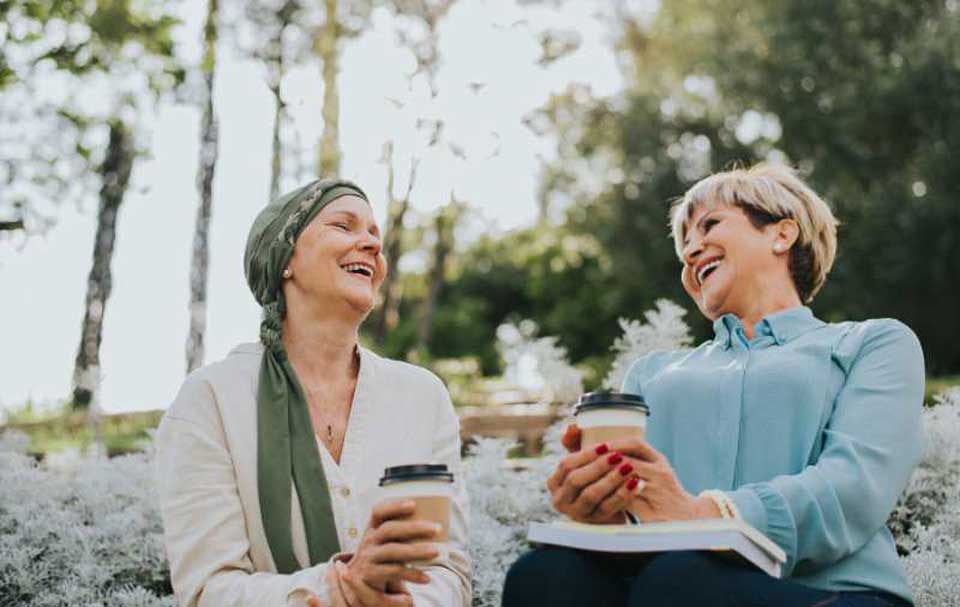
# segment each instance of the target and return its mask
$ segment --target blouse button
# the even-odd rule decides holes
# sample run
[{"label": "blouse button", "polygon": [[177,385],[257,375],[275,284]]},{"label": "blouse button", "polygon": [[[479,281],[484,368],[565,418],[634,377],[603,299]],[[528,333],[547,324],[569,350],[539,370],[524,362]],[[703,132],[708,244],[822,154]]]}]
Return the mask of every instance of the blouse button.
[{"label": "blouse button", "polygon": [[352,538],[356,538],[358,534],[358,531],[356,527],[350,527],[348,531],[348,535]]}]

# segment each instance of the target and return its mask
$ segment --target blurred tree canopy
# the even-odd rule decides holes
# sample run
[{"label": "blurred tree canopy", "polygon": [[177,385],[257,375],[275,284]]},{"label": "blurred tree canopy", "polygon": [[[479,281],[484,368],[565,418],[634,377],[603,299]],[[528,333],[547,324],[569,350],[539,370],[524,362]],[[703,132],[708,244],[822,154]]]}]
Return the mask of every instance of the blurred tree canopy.
[{"label": "blurred tree canopy", "polygon": [[841,222],[839,254],[831,276],[812,308],[827,321],[895,316],[913,328],[923,342],[930,374],[943,374],[960,370],[960,313],[960,174],[950,154],[960,142],[960,4],[955,0],[834,2],[830,0],[672,0],[645,14],[620,13],[618,53],[628,78],[628,88],[613,98],[596,99],[579,86],[555,97],[527,121],[532,130],[557,138],[557,158],[543,170],[540,225],[499,238],[485,236],[461,254],[438,305],[433,356],[479,356],[487,373],[497,370],[492,338],[498,324],[512,318],[535,318],[543,333],[558,335],[574,360],[597,365],[618,332],[617,317],[636,317],[661,296],[686,304],[695,334],[702,340],[713,333],[679,286],[680,267],[667,234],[667,214],[671,201],[708,173],[766,158],[792,163],[831,205]]}]

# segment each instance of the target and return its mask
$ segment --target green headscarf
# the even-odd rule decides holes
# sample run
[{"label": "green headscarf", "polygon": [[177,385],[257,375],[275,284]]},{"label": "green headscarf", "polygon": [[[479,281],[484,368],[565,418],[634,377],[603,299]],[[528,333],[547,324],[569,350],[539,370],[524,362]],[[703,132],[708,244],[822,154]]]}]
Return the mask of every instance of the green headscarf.
[{"label": "green headscarf", "polygon": [[326,561],[340,549],[326,480],[305,396],[282,343],[282,323],[286,310],[282,287],[282,274],[292,257],[296,240],[305,227],[327,204],[342,196],[351,195],[367,200],[365,193],[349,181],[324,179],[312,182],[271,202],[256,217],[249,233],[244,256],[244,268],[248,284],[257,301],[264,308],[259,337],[264,346],[257,393],[258,419],[258,487],[262,521],[272,556],[280,573],[292,573],[300,568],[294,554],[291,530],[291,480],[295,484],[303,517],[311,565]]}]

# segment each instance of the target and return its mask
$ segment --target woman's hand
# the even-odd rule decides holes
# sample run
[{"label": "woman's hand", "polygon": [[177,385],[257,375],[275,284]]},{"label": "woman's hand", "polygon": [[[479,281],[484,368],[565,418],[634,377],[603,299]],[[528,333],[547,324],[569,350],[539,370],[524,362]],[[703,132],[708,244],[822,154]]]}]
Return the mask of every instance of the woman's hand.
[{"label": "woman's hand", "polygon": [[624,509],[629,504],[638,481],[633,472],[633,465],[625,461],[622,455],[611,451],[605,443],[584,451],[579,450],[579,430],[573,425],[567,429],[562,441],[565,447],[572,453],[561,460],[556,469],[546,482],[554,509],[576,521],[597,524],[617,524],[625,522]]},{"label": "woman's hand", "polygon": [[[388,583],[385,590],[381,591],[372,587],[368,584],[350,573],[345,564],[339,562],[335,564],[340,581],[340,590],[344,603],[344,607],[413,607],[413,600],[402,582],[392,581]],[[341,607],[337,605],[333,607]]]},{"label": "woman's hand", "polygon": [[330,601],[329,605],[321,600],[316,594],[309,593],[307,600],[307,607],[350,607],[345,598],[341,589],[341,583],[339,579],[339,571],[336,566],[335,562],[326,569],[325,580]]},{"label": "woman's hand", "polygon": [[640,518],[641,522],[653,522],[713,518],[721,518],[720,510],[712,499],[705,497],[696,497],[686,491],[677,478],[667,458],[656,450],[641,438],[627,438],[610,441],[610,447],[627,456],[642,484],[629,509]]},{"label": "woman's hand", "polygon": [[441,527],[432,522],[402,520],[413,515],[416,505],[411,501],[389,501],[378,504],[373,510],[366,530],[357,549],[347,565],[337,562],[340,586],[349,607],[412,606],[412,601],[404,586],[404,582],[424,584],[430,582],[427,574],[419,569],[408,567],[409,562],[433,559],[439,554],[436,545],[428,543],[412,543],[418,540],[430,540],[437,537]]}]

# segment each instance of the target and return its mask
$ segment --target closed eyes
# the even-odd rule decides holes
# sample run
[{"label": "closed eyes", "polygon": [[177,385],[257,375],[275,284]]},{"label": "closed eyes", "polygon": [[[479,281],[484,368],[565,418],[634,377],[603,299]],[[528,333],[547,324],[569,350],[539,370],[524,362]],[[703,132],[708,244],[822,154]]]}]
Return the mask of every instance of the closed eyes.
[{"label": "closed eyes", "polygon": [[[329,225],[345,232],[350,232],[353,230],[349,224],[341,222],[333,222],[327,225]],[[380,238],[379,231],[375,229],[368,230],[369,234],[378,239]]]}]

